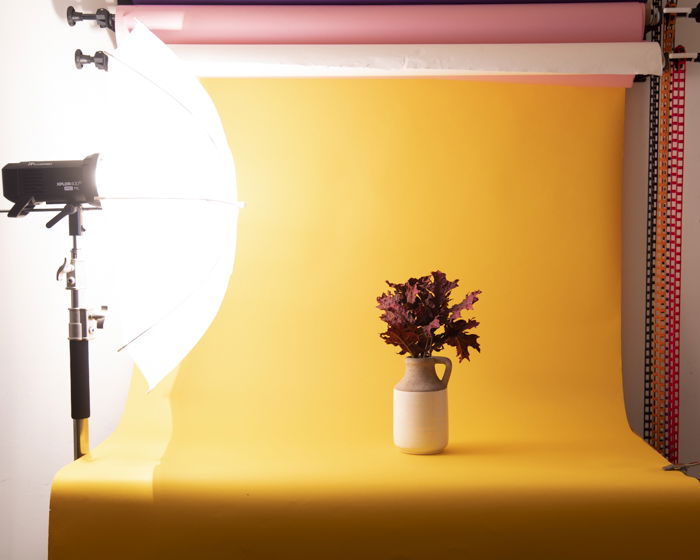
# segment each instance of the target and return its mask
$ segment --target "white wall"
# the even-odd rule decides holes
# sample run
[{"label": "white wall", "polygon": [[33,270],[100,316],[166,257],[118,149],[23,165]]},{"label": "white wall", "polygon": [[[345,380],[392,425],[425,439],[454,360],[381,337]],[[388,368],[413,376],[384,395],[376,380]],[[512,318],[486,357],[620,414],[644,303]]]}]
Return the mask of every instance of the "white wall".
[{"label": "white wall", "polygon": [[[64,223],[49,231],[42,227],[46,216],[37,214],[17,221],[0,216],[0,318],[0,540],[0,558],[10,560],[45,559],[50,484],[55,471],[72,459],[72,430],[69,407],[68,358],[66,332],[68,293],[54,279],[55,271],[68,251],[70,241]],[[107,3],[98,1],[25,0],[4,3],[0,26],[0,73],[3,77],[0,89],[0,164],[30,159],[79,159],[100,149],[100,140],[109,128],[109,108],[101,104],[105,85],[102,74],[91,67],[78,72],[72,64],[73,52],[77,47],[90,54],[111,45],[108,34],[87,23],[71,28],[65,24],[64,13],[68,4],[93,12]],[[646,135],[647,85],[637,85],[628,93],[624,229],[623,355],[627,403],[633,428],[641,430],[641,395],[643,367],[644,237],[646,184]],[[686,203],[684,249],[682,370],[683,382],[681,460],[700,459],[700,345],[697,340],[700,319],[700,207],[700,63],[689,66],[686,142]],[[91,347],[93,413],[91,427],[93,445],[105,438],[115,426],[123,406],[131,365],[127,358],[114,352],[115,341],[108,328]],[[689,50],[700,50],[700,24],[680,21],[679,36]]]},{"label": "white wall", "polygon": [[[72,422],[70,418],[67,325],[68,292],[55,279],[56,270],[71,246],[65,222],[48,231],[44,226],[46,214],[36,214],[16,221],[0,215],[0,405],[0,557],[4,560],[31,560],[45,558],[50,484],[55,471],[72,460]],[[110,46],[110,36],[89,22],[71,28],[64,22],[67,5],[82,6],[79,1],[24,0],[2,3],[0,22],[0,131],[0,164],[31,159],[80,159],[99,150],[99,140],[109,128],[109,109],[100,102],[105,93],[104,74],[89,67],[79,71],[73,66],[73,52],[77,47],[90,54]],[[112,431],[121,413],[132,367],[126,356],[114,353],[115,343],[108,329],[91,346],[93,388],[92,443],[98,443]],[[82,11],[93,11],[106,3],[84,1]],[[0,208],[8,208],[7,202],[0,202]]]},{"label": "white wall", "polygon": [[[644,295],[648,120],[648,83],[636,84],[627,94],[623,228],[623,367],[626,403],[630,424],[638,434],[642,434],[643,418],[642,404],[644,361]],[[685,162],[681,336],[681,374],[680,461],[700,460],[700,289],[700,149],[700,63],[687,64],[685,147]],[[700,52],[700,24],[682,17],[677,23],[677,44],[685,46],[688,52]],[[700,468],[688,471],[700,478]],[[690,7],[694,2],[685,2]]]}]

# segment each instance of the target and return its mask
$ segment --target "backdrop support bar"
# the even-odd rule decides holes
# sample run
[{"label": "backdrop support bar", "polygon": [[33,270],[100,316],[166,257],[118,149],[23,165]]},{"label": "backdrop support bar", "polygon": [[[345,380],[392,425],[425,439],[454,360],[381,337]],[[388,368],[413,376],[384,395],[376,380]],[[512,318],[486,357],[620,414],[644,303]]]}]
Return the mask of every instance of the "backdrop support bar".
[{"label": "backdrop support bar", "polygon": [[700,62],[700,53],[696,52],[695,53],[691,52],[677,52],[679,53],[673,52],[675,53],[668,53],[668,59],[673,60],[686,60],[690,62]]},{"label": "backdrop support bar", "polygon": [[700,22],[700,3],[694,8],[686,7],[667,7],[663,9],[663,14],[673,15],[677,17],[686,17],[690,18],[695,19],[696,22]]}]

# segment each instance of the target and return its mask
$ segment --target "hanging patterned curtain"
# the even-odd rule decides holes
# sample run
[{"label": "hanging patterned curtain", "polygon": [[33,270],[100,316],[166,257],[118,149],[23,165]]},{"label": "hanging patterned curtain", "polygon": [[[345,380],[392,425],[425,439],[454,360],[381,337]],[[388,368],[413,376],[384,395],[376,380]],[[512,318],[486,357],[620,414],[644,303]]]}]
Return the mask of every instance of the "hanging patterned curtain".
[{"label": "hanging patterned curtain", "polygon": [[[684,142],[685,60],[668,61],[661,77],[652,77],[650,86],[648,200],[647,212],[645,354],[644,438],[672,463],[678,463],[679,415],[680,318],[682,211]],[[669,54],[674,51],[676,17],[671,14],[665,14],[661,25],[653,29],[651,39],[662,44],[664,53]],[[655,0],[653,7],[661,13],[662,1]],[[666,7],[676,7],[675,0],[666,2]]]}]

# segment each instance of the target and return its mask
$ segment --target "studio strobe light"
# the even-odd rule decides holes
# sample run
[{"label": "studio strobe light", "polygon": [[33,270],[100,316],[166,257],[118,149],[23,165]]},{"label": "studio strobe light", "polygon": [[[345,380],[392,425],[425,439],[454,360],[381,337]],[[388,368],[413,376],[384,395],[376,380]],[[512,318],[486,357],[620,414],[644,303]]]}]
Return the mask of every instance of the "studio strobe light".
[{"label": "studio strobe light", "polygon": [[39,203],[73,205],[89,204],[96,207],[101,206],[97,197],[96,182],[95,178],[99,155],[94,153],[83,160],[69,161],[33,161],[8,164],[2,168],[3,195],[14,204],[8,215],[12,217],[24,216],[33,210]]}]

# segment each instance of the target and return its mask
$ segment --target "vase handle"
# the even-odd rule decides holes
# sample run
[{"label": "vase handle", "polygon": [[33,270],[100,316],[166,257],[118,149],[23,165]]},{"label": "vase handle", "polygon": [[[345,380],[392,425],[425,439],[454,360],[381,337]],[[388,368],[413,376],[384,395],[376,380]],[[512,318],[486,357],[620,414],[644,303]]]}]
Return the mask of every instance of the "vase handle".
[{"label": "vase handle", "polygon": [[446,357],[441,357],[432,357],[433,361],[437,363],[441,364],[445,366],[445,371],[441,380],[441,382],[444,388],[447,388],[448,383],[450,378],[452,367],[452,363],[450,359]]}]

